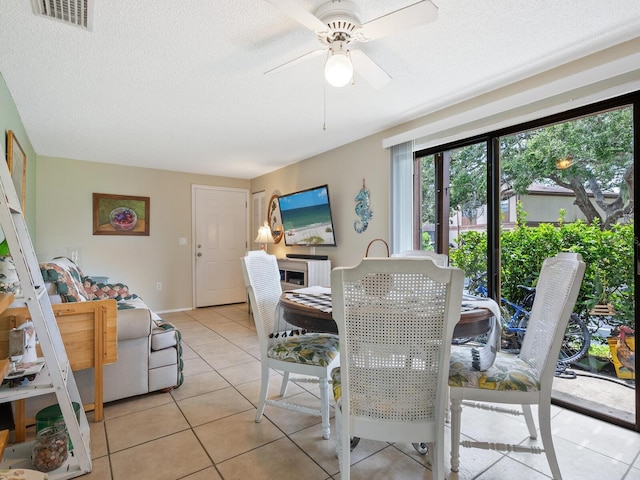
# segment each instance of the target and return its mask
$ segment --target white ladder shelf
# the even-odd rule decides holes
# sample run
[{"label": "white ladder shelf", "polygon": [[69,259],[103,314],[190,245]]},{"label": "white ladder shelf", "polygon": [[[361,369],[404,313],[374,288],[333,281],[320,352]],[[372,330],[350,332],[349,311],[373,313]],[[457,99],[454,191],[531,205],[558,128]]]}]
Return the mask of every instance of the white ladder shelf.
[{"label": "white ladder shelf", "polygon": [[[0,225],[7,241],[19,278],[21,290],[30,314],[45,361],[45,367],[29,385],[9,388],[7,385],[0,387],[0,403],[8,402],[51,393],[55,393],[73,448],[66,462],[59,468],[48,473],[48,479],[53,480],[71,479],[90,472],[92,468],[90,453],[90,428],[84,411],[81,407],[78,412],[79,420],[73,407],[73,402],[83,405],[80,397],[51,305],[22,211],[21,206],[5,159],[1,158],[0,163]],[[32,469],[31,459],[32,441],[7,446],[0,464],[0,469],[17,468]]]}]

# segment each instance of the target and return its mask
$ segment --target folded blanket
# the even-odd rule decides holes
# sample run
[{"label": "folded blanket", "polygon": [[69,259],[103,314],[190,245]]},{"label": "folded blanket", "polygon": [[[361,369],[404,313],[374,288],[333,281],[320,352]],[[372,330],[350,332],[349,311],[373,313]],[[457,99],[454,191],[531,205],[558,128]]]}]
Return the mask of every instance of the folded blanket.
[{"label": "folded blanket", "polygon": [[494,300],[487,298],[469,296],[465,296],[464,300],[465,304],[478,308],[485,308],[490,310],[493,314],[491,330],[490,330],[486,344],[481,347],[473,347],[470,349],[472,368],[481,371],[487,370],[493,365],[497,353],[500,349],[501,341],[501,314],[499,306]]}]

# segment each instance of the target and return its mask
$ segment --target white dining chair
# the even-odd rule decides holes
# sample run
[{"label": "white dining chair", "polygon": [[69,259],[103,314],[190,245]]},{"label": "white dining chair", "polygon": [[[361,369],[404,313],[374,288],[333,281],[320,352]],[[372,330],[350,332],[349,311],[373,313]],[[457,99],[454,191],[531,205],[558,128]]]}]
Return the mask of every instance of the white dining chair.
[{"label": "white dining chair", "polygon": [[428,443],[434,479],[444,480],[444,420],[447,395],[447,373],[453,330],[460,317],[464,273],[457,269],[440,267],[429,261],[408,261],[402,258],[364,259],[357,267],[333,269],[331,278],[333,317],[337,324],[340,338],[340,368],[332,372],[333,387],[336,404],[336,444],[342,480],[350,479],[350,449],[352,438],[364,438],[390,442]]},{"label": "white dining chair", "polygon": [[[320,416],[322,420],[322,434],[325,439],[330,439],[330,424],[329,377],[331,370],[339,365],[339,344],[337,335],[322,333],[291,334],[298,329],[287,324],[279,318],[278,307],[281,293],[280,274],[276,257],[261,250],[248,252],[241,260],[243,276],[249,297],[260,346],[261,364],[261,388],[255,421],[260,423],[266,404],[294,411]],[[283,400],[289,382],[319,384],[320,394],[320,408],[311,408]],[[280,399],[267,399],[271,369],[284,373],[280,393]],[[290,374],[304,375],[304,377],[291,377]]]},{"label": "white dining chair", "polygon": [[[473,367],[470,357],[461,346],[452,352],[449,373],[449,380],[451,404],[451,470],[457,472],[459,468],[459,446],[516,452],[545,453],[553,478],[560,480],[561,475],[552,439],[550,409],[552,384],[558,356],[566,327],[578,295],[586,266],[578,253],[560,253],[543,261],[536,289],[536,293],[525,337],[519,355],[499,351],[493,364],[487,371],[479,371]],[[538,421],[543,447],[523,445],[510,445],[496,441],[460,441],[462,405],[517,415],[524,415],[530,438],[537,438],[536,428],[530,405],[538,405]],[[495,404],[521,404],[521,412],[512,408],[505,408]],[[496,430],[487,427],[487,432]]]},{"label": "white dining chair", "polygon": [[449,265],[449,257],[445,254],[437,253],[433,251],[421,250],[404,250],[403,252],[397,253],[392,254],[392,257],[408,257],[429,258],[433,260],[437,265],[445,267]]}]

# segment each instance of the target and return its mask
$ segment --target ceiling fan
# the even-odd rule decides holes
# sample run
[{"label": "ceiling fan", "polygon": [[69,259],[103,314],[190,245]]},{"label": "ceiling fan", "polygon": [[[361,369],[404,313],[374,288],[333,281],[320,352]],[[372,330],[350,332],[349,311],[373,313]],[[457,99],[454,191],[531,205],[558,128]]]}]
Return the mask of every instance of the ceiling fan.
[{"label": "ceiling fan", "polygon": [[438,9],[430,0],[423,0],[362,24],[359,17],[357,6],[349,0],[332,0],[322,5],[312,14],[294,0],[266,0],[271,4],[315,33],[324,47],[310,52],[265,72],[265,74],[275,74],[309,59],[326,54],[325,77],[332,86],[341,87],[352,81],[354,69],[375,89],[383,88],[392,78],[364,52],[352,46],[357,42],[366,42],[374,40],[432,22],[437,19]]}]

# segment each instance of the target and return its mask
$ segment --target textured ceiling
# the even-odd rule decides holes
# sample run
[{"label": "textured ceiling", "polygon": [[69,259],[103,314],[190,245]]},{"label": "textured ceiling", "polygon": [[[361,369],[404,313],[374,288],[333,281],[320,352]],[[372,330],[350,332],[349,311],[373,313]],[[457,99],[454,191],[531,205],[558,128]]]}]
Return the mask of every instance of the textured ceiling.
[{"label": "textured ceiling", "polygon": [[[9,88],[36,154],[242,178],[252,178],[383,130],[441,107],[445,102],[457,102],[640,35],[640,2],[633,0],[433,0],[440,10],[436,22],[358,46],[391,75],[392,83],[377,91],[356,76],[356,84],[338,89],[324,84],[322,55],[272,76],[264,72],[321,46],[314,34],[264,0],[157,0],[151,1],[95,0],[92,32],[34,15],[27,0],[1,0],[0,5],[0,71]],[[353,0],[360,6],[363,23],[410,4],[417,0]],[[324,0],[297,0],[307,10],[313,13]]]}]

